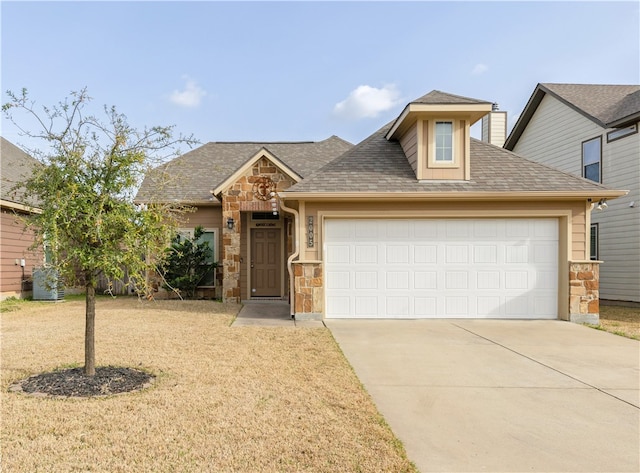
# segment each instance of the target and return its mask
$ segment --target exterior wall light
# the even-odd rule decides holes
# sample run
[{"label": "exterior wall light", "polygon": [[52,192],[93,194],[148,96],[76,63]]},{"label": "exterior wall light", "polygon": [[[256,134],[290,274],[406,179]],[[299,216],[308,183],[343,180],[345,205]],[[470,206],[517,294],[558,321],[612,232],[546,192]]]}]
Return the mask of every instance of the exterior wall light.
[{"label": "exterior wall light", "polygon": [[234,226],[234,222],[235,223],[233,218],[229,217],[227,220],[227,227],[229,230],[233,230]]}]

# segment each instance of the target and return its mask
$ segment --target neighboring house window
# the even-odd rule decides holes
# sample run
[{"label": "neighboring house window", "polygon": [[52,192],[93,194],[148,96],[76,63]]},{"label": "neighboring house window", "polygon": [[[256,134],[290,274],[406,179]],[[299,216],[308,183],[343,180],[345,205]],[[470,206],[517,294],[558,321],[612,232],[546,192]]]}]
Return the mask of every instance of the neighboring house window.
[{"label": "neighboring house window", "polygon": [[607,142],[611,142],[625,137],[634,134],[638,132],[637,124],[635,124],[627,127],[614,130],[607,133]]},{"label": "neighboring house window", "polygon": [[599,253],[598,249],[599,243],[599,224],[591,224],[590,231],[590,260],[599,260]]},{"label": "neighboring house window", "polygon": [[453,122],[447,121],[437,121],[435,124],[435,162],[453,162]]},{"label": "neighboring house window", "polygon": [[[213,263],[217,261],[217,249],[216,240],[217,230],[205,228],[203,234],[195,243],[200,243],[206,240],[209,244],[209,246],[212,250],[212,256],[208,259],[207,263]],[[201,283],[198,287],[210,287],[215,286],[215,268],[212,268],[203,279]],[[178,234],[182,237],[192,238],[194,234],[194,229],[179,229]]]},{"label": "neighboring house window", "polygon": [[602,148],[602,137],[598,137],[582,143],[582,157],[583,177],[599,183],[602,182],[601,164]]}]

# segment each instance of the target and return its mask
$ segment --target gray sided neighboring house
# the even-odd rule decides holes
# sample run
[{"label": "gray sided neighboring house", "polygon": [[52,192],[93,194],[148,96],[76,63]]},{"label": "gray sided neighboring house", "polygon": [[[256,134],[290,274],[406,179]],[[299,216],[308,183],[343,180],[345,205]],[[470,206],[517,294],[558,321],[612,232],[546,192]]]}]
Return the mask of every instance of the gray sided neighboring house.
[{"label": "gray sided neighboring house", "polygon": [[629,190],[627,195],[610,202],[605,206],[595,201],[590,223],[591,239],[591,259],[604,261],[600,267],[600,298],[604,300],[640,302],[640,133],[640,85],[564,84],[540,83],[535,89],[506,142],[504,147],[528,158],[573,174],[587,178],[611,188]]}]

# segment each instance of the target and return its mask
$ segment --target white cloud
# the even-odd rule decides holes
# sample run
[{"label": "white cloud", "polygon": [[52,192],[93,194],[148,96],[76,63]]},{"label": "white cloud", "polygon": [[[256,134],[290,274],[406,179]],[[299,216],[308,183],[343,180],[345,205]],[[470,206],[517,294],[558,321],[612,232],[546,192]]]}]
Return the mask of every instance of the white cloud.
[{"label": "white cloud", "polygon": [[480,75],[485,73],[489,68],[486,64],[485,64],[480,63],[476,64],[472,71],[472,75]]},{"label": "white cloud", "polygon": [[351,92],[347,98],[334,106],[334,114],[349,118],[373,118],[397,105],[400,101],[400,94],[395,85],[391,84],[381,88],[377,88],[366,85],[361,85]]},{"label": "white cloud", "polygon": [[174,90],[170,97],[171,102],[182,107],[193,108],[198,107],[206,94],[205,90],[198,86],[196,82],[185,76],[186,84],[184,90]]}]

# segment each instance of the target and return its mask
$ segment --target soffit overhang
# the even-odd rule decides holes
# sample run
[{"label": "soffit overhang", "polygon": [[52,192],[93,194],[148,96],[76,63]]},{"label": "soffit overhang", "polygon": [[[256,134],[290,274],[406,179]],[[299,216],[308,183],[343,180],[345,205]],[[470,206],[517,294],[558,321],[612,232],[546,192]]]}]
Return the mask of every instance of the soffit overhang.
[{"label": "soffit overhang", "polygon": [[388,140],[398,139],[420,119],[432,119],[440,117],[445,118],[456,118],[468,120],[471,126],[492,110],[492,103],[466,104],[431,104],[409,103],[384,137]]},{"label": "soffit overhang", "polygon": [[553,201],[557,201],[614,199],[625,195],[630,191],[622,190],[595,190],[593,191],[573,191],[559,192],[555,191],[543,192],[415,192],[293,192],[282,191],[277,194],[283,200],[295,201],[320,202],[334,202],[339,201],[343,202],[382,201],[392,202],[403,201]]}]

